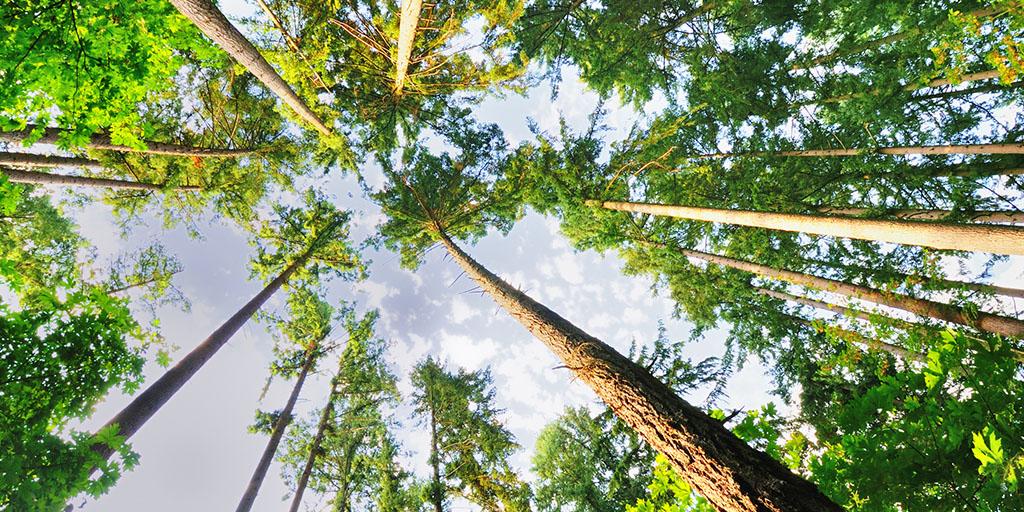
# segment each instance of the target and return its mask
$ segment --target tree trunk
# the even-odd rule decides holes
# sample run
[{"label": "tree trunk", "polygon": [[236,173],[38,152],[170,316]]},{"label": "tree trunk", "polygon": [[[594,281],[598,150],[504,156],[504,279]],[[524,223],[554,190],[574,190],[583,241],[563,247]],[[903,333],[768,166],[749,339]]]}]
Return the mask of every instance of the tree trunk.
[{"label": "tree trunk", "polygon": [[848,148],[770,151],[741,152],[737,153],[721,152],[691,155],[686,158],[702,158],[765,157],[832,157],[859,156],[875,154],[892,155],[938,155],[961,154],[977,155],[982,154],[1024,154],[1024,143],[999,143],[997,144],[940,145],[926,146],[902,146],[871,148]]},{"label": "tree trunk", "polygon": [[351,494],[350,490],[351,482],[350,473],[352,464],[357,448],[362,442],[364,436],[361,435],[351,440],[345,448],[343,465],[341,474],[345,475],[343,480],[339,484],[339,489],[335,497],[332,509],[335,512],[351,512]]},{"label": "tree trunk", "polygon": [[582,381],[591,387],[604,402],[642,437],[671,461],[674,468],[704,497],[721,510],[740,511],[840,511],[840,507],[828,499],[812,484],[794,474],[764,453],[754,449],[729,432],[722,424],[686,402],[643,368],[500,279],[461,250],[437,227],[438,235],[452,257],[494,300],[541,341]]},{"label": "tree trunk", "polygon": [[[27,171],[4,168],[0,168],[0,173],[6,175],[11,182],[58,186],[76,186],[134,190],[159,191],[165,190],[165,186],[159,184],[143,183],[124,180],[103,178],[61,175],[32,171]],[[168,190],[187,191],[197,191],[203,189],[198,186],[180,186],[171,188]]]},{"label": "tree trunk", "polygon": [[[923,354],[911,351],[899,346],[864,336],[857,332],[832,325],[824,326],[816,324],[812,321],[798,316],[786,314],[786,316],[795,322],[808,326],[820,332],[826,332],[849,342],[889,353],[905,361],[924,362],[926,358]],[[817,303],[826,306],[833,306],[827,303],[762,288],[756,288],[756,292],[785,301],[790,301],[800,304],[810,305]],[[834,306],[835,309],[831,308],[825,308],[831,311],[839,309],[847,309],[840,306]],[[864,317],[869,317],[865,313]]]},{"label": "tree trunk", "polygon": [[[792,71],[811,68],[846,56],[858,54],[868,50],[877,48],[913,37],[921,33],[923,29],[922,27],[914,27],[904,31],[856,45],[843,49],[838,49],[828,54],[813,59],[805,63],[796,64],[791,67]],[[994,8],[990,7],[971,11],[968,15],[979,18],[992,16],[1004,12],[1005,8]],[[940,23],[946,22],[944,18]]]},{"label": "tree trunk", "polygon": [[289,48],[305,63],[312,77],[315,86],[322,89],[326,92],[331,92],[323,79],[313,66],[311,65],[295,39],[288,31],[280,19],[274,12],[265,0],[257,0],[257,2],[281,34]]},{"label": "tree trunk", "polygon": [[961,288],[976,291],[1013,297],[1024,298],[1024,289],[999,286],[985,283],[979,283],[931,277],[913,274],[907,274],[899,272],[884,272],[877,269],[854,265],[834,264],[825,261],[802,259],[804,263],[811,265],[830,267],[873,275],[883,274],[887,273],[906,283],[919,284],[927,284],[934,288],[957,289]]},{"label": "tree trunk", "polygon": [[191,20],[202,32],[256,77],[285,103],[290,106],[297,115],[317,129],[323,136],[333,136],[332,131],[296,94],[259,52],[210,0],[169,0],[187,18]]},{"label": "tree trunk", "polygon": [[307,487],[315,462],[329,422],[333,412],[334,401],[336,396],[336,389],[337,383],[335,378],[331,385],[331,391],[320,417],[318,424],[316,433],[310,447],[305,466],[297,482],[295,492],[289,508],[289,512],[298,512],[301,503],[305,488]]},{"label": "tree trunk", "polygon": [[[84,147],[89,149],[111,151],[177,156],[196,157],[232,157],[248,155],[257,151],[252,149],[200,148],[150,141],[144,141],[147,149],[137,149],[122,145],[114,144],[108,134],[93,134],[88,143]],[[30,136],[31,132],[37,129],[36,125],[29,124],[24,130],[0,132],[0,140],[15,143],[20,143]],[[48,127],[43,129],[43,136],[34,143],[36,144],[57,144],[60,135],[68,130],[57,128]]]},{"label": "tree trunk", "polygon": [[440,464],[437,443],[437,430],[434,410],[435,406],[431,398],[430,403],[431,410],[430,413],[430,427],[431,431],[430,444],[430,462],[432,469],[432,474],[431,481],[432,485],[431,494],[431,501],[434,508],[434,512],[443,512],[443,507],[444,497],[442,491],[442,484],[440,476]]},{"label": "tree trunk", "polygon": [[[305,263],[312,251],[308,250],[281,273],[207,338],[145,390],[134,398],[131,402],[111,419],[104,427],[117,426],[119,435],[127,439],[133,435],[227,342],[289,278],[293,273]],[[113,451],[105,445],[98,444],[93,447],[98,453],[108,459]]]},{"label": "tree trunk", "polygon": [[1011,337],[1024,338],[1024,321],[985,312],[971,312],[959,307],[900,294],[881,291],[876,289],[798,272],[775,268],[743,260],[681,248],[671,248],[685,256],[758,275],[849,297],[868,301],[906,311],[922,316],[975,328],[980,330]]},{"label": "tree trunk", "polygon": [[[864,97],[883,95],[890,89],[876,88],[865,92],[859,92],[799,102],[794,105],[800,107],[817,104],[828,103],[838,103]],[[999,70],[986,70],[962,75],[957,83],[966,83],[993,79],[997,79],[1001,76]],[[949,85],[953,85],[953,81],[947,78],[937,78],[924,84],[912,83],[902,87],[901,91],[912,92],[924,89],[942,87]],[[943,94],[950,96],[966,94],[971,94],[976,91],[969,89],[954,91],[949,91]]]},{"label": "tree trunk", "polygon": [[[840,208],[826,207],[816,209],[820,213],[836,215],[859,216],[876,212],[881,213],[888,217],[900,219],[923,220],[942,220],[956,213],[950,210],[930,209],[890,209],[880,208],[876,209],[855,207]],[[1002,223],[1017,224],[1024,223],[1024,212],[1013,210],[983,210],[985,211],[965,212],[971,222],[990,223]]]},{"label": "tree trunk", "polygon": [[274,425],[271,436],[235,512],[248,512],[252,506],[275,455],[286,428],[291,421],[293,409],[308,373],[314,362],[315,347],[310,347],[305,361],[283,410]]},{"label": "tree trunk", "polygon": [[96,170],[100,170],[104,169],[103,164],[97,160],[79,157],[69,157],[23,153],[0,152],[0,165],[6,165],[29,168],[36,167],[60,167],[64,166],[75,167],[81,167]]},{"label": "tree trunk", "polygon": [[692,207],[632,202],[604,201],[587,201],[591,205],[613,210],[754,227],[793,232],[929,247],[940,249],[963,251],[988,252],[997,254],[1024,255],[1024,228],[1004,225],[980,225],[902,220],[882,220],[832,216],[817,214],[794,214]]},{"label": "tree trunk", "polygon": [[399,35],[397,43],[397,52],[395,74],[395,95],[401,95],[403,91],[416,34],[422,6],[422,0],[401,0],[400,22]]}]

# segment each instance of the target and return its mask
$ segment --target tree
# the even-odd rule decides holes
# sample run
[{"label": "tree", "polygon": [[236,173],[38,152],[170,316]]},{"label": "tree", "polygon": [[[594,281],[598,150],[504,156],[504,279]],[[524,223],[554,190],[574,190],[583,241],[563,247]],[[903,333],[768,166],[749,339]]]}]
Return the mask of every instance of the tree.
[{"label": "tree", "polygon": [[[253,149],[210,148],[190,147],[176,144],[152,141],[143,141],[145,145],[144,149],[113,143],[110,135],[97,133],[90,136],[84,147],[91,150],[100,150],[124,152],[133,152],[174,156],[199,157],[237,157],[249,155],[257,151]],[[61,138],[68,131],[64,129],[27,124],[23,129],[19,130],[0,132],[0,139],[12,143],[60,145]]]},{"label": "tree", "polygon": [[[114,189],[158,191],[164,190],[164,186],[159,184],[134,182],[130,181],[82,176],[73,176],[45,173],[34,171],[27,171],[5,168],[0,168],[0,173],[4,173],[11,182],[45,185],[66,186],[102,187]],[[174,190],[193,191],[201,189],[196,186],[174,187]]]},{"label": "tree", "polygon": [[279,375],[289,377],[297,372],[296,381],[283,409],[276,413],[268,415],[273,420],[270,438],[237,508],[240,512],[250,510],[270,466],[277,452],[278,447],[288,425],[292,420],[292,412],[308,374],[315,369],[316,362],[325,354],[327,349],[324,345],[332,330],[333,308],[319,297],[315,291],[304,288],[295,291],[289,295],[288,302],[290,313],[288,320],[279,320],[279,327],[290,347],[279,349],[281,360],[272,366],[272,375]]},{"label": "tree", "polygon": [[[272,275],[277,274],[264,288],[186,356],[135,398],[103,427],[116,428],[116,433],[124,439],[130,438],[140,428],[221,348],[276,291],[291,280],[301,281],[327,274],[334,274],[349,278],[359,277],[362,272],[361,264],[347,241],[347,225],[351,214],[336,210],[322,198],[311,192],[305,196],[305,208],[276,207],[277,220],[266,222],[261,229],[257,255],[252,264],[254,275],[265,279]],[[105,458],[111,455],[110,449],[97,451]]]},{"label": "tree", "polygon": [[414,411],[421,423],[430,433],[429,465],[433,471],[425,490],[425,500],[432,505],[435,512],[443,512],[450,497],[461,497],[489,511],[506,510],[529,511],[529,488],[518,477],[508,464],[508,458],[518,447],[511,433],[502,426],[498,416],[501,412],[494,405],[495,396],[489,370],[470,372],[463,370],[452,372],[433,359],[429,358],[417,364],[412,374]]}]

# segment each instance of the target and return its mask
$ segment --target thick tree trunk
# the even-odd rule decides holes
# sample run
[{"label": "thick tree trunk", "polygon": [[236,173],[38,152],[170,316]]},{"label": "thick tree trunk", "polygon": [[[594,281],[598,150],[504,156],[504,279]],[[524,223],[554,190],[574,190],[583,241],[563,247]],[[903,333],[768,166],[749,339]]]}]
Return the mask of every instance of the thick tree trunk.
[{"label": "thick tree trunk", "polygon": [[[0,173],[4,174],[11,182],[58,186],[75,186],[133,190],[162,191],[166,189],[163,185],[137,182],[116,179],[62,175],[31,171],[18,170],[0,167]],[[177,186],[168,190],[187,191],[199,191],[202,187],[194,186]]]},{"label": "thick tree trunk", "polygon": [[397,50],[395,74],[395,95],[401,95],[403,91],[415,38],[422,6],[422,0],[401,0],[399,35],[397,43]]},{"label": "thick tree trunk", "polygon": [[[885,216],[899,219],[922,220],[943,220],[956,213],[950,210],[928,209],[877,209],[853,207],[840,208],[828,207],[822,207],[817,209],[819,213],[836,215],[859,216],[880,211]],[[1002,223],[1017,224],[1024,223],[1024,212],[1013,210],[985,210],[973,212],[965,212],[971,222],[988,223]]]},{"label": "thick tree trunk", "polygon": [[96,170],[100,170],[104,169],[103,163],[89,158],[73,157],[69,157],[23,153],[0,152],[0,165],[5,165],[28,168],[41,167],[45,167],[49,168],[66,166],[71,167],[81,167]]},{"label": "thick tree trunk", "polygon": [[754,227],[794,232],[929,247],[949,250],[987,252],[998,254],[1024,255],[1024,228],[1015,226],[968,224],[903,220],[882,220],[832,216],[816,214],[794,214],[692,207],[632,202],[604,201],[588,201],[593,205],[613,210]]},{"label": "thick tree trunk", "polygon": [[[832,325],[824,326],[816,324],[812,321],[798,316],[785,315],[798,323],[813,328],[819,332],[826,332],[852,343],[888,353],[905,361],[924,362],[926,358],[923,354],[911,351],[896,345],[864,336],[857,332]],[[835,305],[835,309],[823,306],[834,306],[827,303],[762,288],[756,288],[759,293],[778,299],[816,307],[820,305],[825,309],[832,311],[839,309],[847,309]]]},{"label": "thick tree trunk", "polygon": [[289,512],[298,512],[305,489],[307,486],[329,422],[333,413],[334,402],[336,395],[336,391],[337,382],[332,381],[330,394],[322,412],[318,424],[316,433],[310,447],[310,450],[302,472],[297,482],[295,492],[289,508]]},{"label": "thick tree trunk", "polygon": [[284,102],[291,107],[296,114],[326,136],[332,136],[332,131],[322,121],[289,86],[259,52],[210,0],[169,0],[187,18],[191,20],[203,33],[249,71]]},{"label": "thick tree trunk", "polygon": [[956,306],[874,289],[867,287],[793,271],[775,268],[743,260],[681,248],[672,249],[688,257],[762,276],[845,296],[864,300],[906,311],[925,317],[976,328],[980,330],[1011,337],[1024,338],[1024,321],[999,315],[982,312],[971,312]]},{"label": "thick tree trunk", "polygon": [[720,152],[692,155],[687,158],[713,158],[717,159],[739,157],[834,157],[857,156],[876,154],[891,155],[939,155],[962,154],[974,155],[997,154],[1024,154],[1024,143],[1000,143],[996,144],[940,145],[924,146],[902,146],[871,148],[843,148],[777,151],[761,151],[733,153],[729,152]]},{"label": "thick tree trunk", "polygon": [[[207,338],[133,400],[107,423],[104,428],[117,425],[117,434],[127,439],[133,435],[222,347],[228,342],[231,338],[289,278],[297,269],[304,265],[311,253],[307,251],[281,273]],[[95,445],[97,452],[107,458],[112,454],[112,450],[104,445]]]},{"label": "thick tree trunk", "polygon": [[[828,54],[814,58],[807,62],[793,65],[790,69],[794,71],[815,67],[843,57],[854,55],[913,37],[921,33],[923,29],[922,27],[914,27],[903,31],[846,48],[840,48]],[[975,10],[970,12],[971,16],[980,18],[992,16],[1004,12],[1005,8],[994,8],[990,7]]]},{"label": "thick tree trunk", "polygon": [[[196,157],[234,157],[247,155],[255,152],[257,150],[249,149],[199,148],[145,140],[146,149],[137,149],[122,145],[114,144],[108,134],[94,134],[84,147],[89,149],[175,156]],[[30,124],[24,130],[0,132],[0,140],[15,143],[20,143],[28,137],[38,127]],[[34,143],[38,144],[57,144],[60,135],[66,131],[59,128],[48,127],[44,129],[43,136]]]},{"label": "thick tree trunk", "polygon": [[286,428],[292,419],[292,412],[308,373],[314,362],[315,347],[310,347],[306,359],[286,403],[274,425],[271,436],[235,512],[247,512],[251,509],[259,490],[276,453]]},{"label": "thick tree trunk", "polygon": [[500,279],[465,253],[438,229],[441,240],[455,261],[503,308],[549,348],[579,379],[585,383],[624,421],[671,461],[675,469],[704,497],[721,510],[738,511],[839,511],[840,507],[829,500],[812,484],[794,474],[764,453],[754,449],[729,432],[722,424],[686,402],[643,368]]}]

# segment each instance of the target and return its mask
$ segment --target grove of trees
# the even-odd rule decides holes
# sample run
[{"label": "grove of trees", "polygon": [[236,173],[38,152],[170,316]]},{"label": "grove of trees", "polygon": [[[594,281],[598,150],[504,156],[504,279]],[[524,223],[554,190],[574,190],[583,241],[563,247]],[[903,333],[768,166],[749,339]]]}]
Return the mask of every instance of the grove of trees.
[{"label": "grove of trees", "polygon": [[[289,492],[276,507],[289,510],[482,511],[991,511],[1024,509],[1024,316],[1018,311],[1024,243],[1024,5],[1020,0],[915,1],[623,0],[254,0],[25,0],[0,7],[0,510],[48,511],[90,506],[142,463],[131,440],[215,359],[257,321],[273,334],[268,381],[286,381],[287,398],[257,410],[248,434],[267,437],[238,491],[238,512],[281,497],[259,492],[278,470]],[[501,314],[509,317],[598,401],[574,404],[540,426],[536,445],[524,447],[509,428],[502,388],[488,368],[469,369],[429,353],[403,374],[394,365],[403,332],[381,335],[387,314],[338,291],[371,279],[371,252],[417,276],[432,253]],[[519,287],[494,258],[475,255],[477,241],[505,236],[527,216],[546,216],[573,250],[607,254],[671,305],[689,340],[674,340],[660,323],[656,340],[602,340],[567,318],[559,296]],[[259,291],[251,296],[230,294],[237,310],[180,355],[159,321],[170,310],[193,314],[178,280],[186,268],[170,233],[180,230],[201,241],[213,222],[249,239],[247,278]],[[505,130],[523,101],[554,109],[576,82],[600,100],[583,122],[526,120],[527,137]],[[723,389],[751,361],[765,368],[775,402],[730,411]],[[81,227],[98,210],[136,250],[101,259]],[[128,397],[118,413],[97,419],[97,406],[118,393]],[[353,204],[356,193],[380,215],[369,229]],[[700,340],[715,341],[716,356],[697,360],[691,347]],[[144,240],[139,227],[155,218],[158,236]],[[325,396],[311,394],[309,383],[329,381]],[[525,357],[511,362],[525,371],[539,361]],[[413,431],[421,432],[426,446],[411,450]],[[227,4],[251,15],[226,16]]]}]

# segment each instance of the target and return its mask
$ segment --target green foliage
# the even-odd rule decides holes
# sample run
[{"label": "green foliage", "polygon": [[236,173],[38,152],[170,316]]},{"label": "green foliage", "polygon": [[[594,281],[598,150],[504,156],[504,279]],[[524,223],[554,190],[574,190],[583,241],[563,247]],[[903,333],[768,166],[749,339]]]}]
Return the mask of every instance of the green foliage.
[{"label": "green foliage", "polygon": [[143,148],[143,139],[150,134],[139,113],[139,105],[153,94],[170,88],[178,69],[189,59],[209,59],[213,50],[197,30],[168,3],[160,0],[123,1],[119,0],[51,2],[31,0],[26,2],[6,3],[0,9],[0,85],[0,127],[6,130],[23,127],[28,121],[45,127],[51,120],[69,131],[61,137],[61,146],[68,148],[80,147],[92,133],[109,128],[114,143]]},{"label": "green foliage", "polygon": [[[113,431],[100,431],[96,436],[67,429],[71,422],[89,417],[95,405],[115,386],[130,394],[141,381],[142,357],[127,345],[127,338],[137,327],[122,301],[113,300],[99,291],[75,293],[60,301],[53,299],[47,304],[15,311],[0,304],[0,357],[5,362],[0,367],[0,463],[0,507],[12,510],[61,510],[68,497],[83,492],[93,496],[101,495],[116,481],[122,470],[133,467],[137,458]],[[119,463],[105,460],[92,450],[95,445],[107,445],[122,455]],[[99,477],[89,479],[90,467],[98,468]]]},{"label": "green foliage", "polygon": [[509,466],[508,459],[518,447],[511,433],[503,427],[498,417],[501,411],[494,407],[495,394],[489,369],[470,373],[462,369],[452,373],[431,357],[417,364],[412,375],[414,412],[431,437],[429,463],[434,469],[433,477],[424,489],[423,502],[443,503],[453,496],[461,497],[487,510],[529,511],[530,490]]}]

